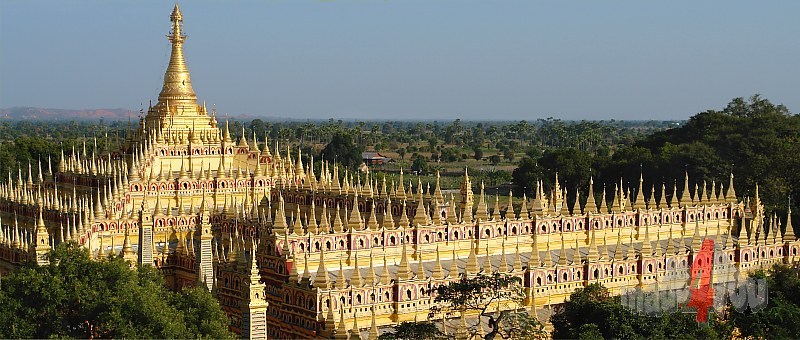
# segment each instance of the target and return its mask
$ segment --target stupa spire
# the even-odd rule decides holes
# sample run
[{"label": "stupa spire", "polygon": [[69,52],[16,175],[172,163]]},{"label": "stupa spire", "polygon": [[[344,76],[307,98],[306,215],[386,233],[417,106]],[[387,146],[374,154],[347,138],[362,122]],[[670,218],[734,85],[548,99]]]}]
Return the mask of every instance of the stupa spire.
[{"label": "stupa spire", "polygon": [[791,218],[791,200],[788,208],[787,217],[785,231],[783,237],[784,240],[787,241],[792,242],[790,241],[795,241],[796,237],[793,228]]},{"label": "stupa spire", "polygon": [[[183,44],[186,38],[182,31],[183,17],[178,5],[176,4],[170,16],[170,20],[172,23],[170,34],[166,36],[172,44],[172,50],[169,63],[164,76],[164,83],[161,91],[159,95],[159,104],[166,106],[168,100],[173,105],[197,105],[197,98],[192,86],[188,69],[185,62],[183,51]],[[181,110],[176,110],[175,113],[180,114]]]}]

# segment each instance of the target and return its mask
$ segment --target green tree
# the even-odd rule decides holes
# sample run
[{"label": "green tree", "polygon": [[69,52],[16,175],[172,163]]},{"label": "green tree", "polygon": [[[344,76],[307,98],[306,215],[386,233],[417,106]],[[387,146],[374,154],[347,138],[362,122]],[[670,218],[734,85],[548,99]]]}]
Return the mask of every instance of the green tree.
[{"label": "green tree", "polygon": [[171,305],[179,311],[183,313],[186,326],[189,333],[197,336],[208,337],[214,339],[221,339],[231,337],[227,327],[230,321],[220,307],[218,302],[203,285],[198,287],[186,288],[176,294],[172,294]]},{"label": "green tree", "polygon": [[484,153],[480,145],[477,145],[473,147],[473,158],[477,160],[481,160],[483,157]]},{"label": "green tree", "polygon": [[[483,338],[490,339],[497,337],[508,338],[513,337],[518,338],[541,339],[547,337],[542,324],[534,317],[528,316],[524,309],[497,312],[496,309],[500,301],[510,301],[520,306],[525,294],[519,277],[512,276],[496,272],[488,275],[482,274],[469,278],[463,275],[458,281],[450,282],[445,285],[440,285],[433,289],[436,293],[434,300],[436,305],[430,308],[430,316],[460,316],[462,312],[471,315],[476,315],[482,321],[486,319],[490,328]],[[472,327],[466,331],[471,336],[477,335],[478,327]]]},{"label": "green tree", "polygon": [[411,167],[413,171],[415,171],[420,174],[424,174],[424,173],[428,172],[429,168],[428,162],[426,158],[420,155],[415,155],[413,158]]},{"label": "green tree", "polygon": [[255,119],[251,121],[250,126],[251,131],[255,132],[258,136],[262,136],[263,139],[263,135],[266,131],[266,125],[263,120],[259,119]]},{"label": "green tree", "polygon": [[543,173],[542,167],[538,165],[537,161],[530,157],[526,156],[521,159],[516,169],[513,170],[512,175],[512,181],[514,185],[530,194],[535,187],[536,180],[542,177]]},{"label": "green tree", "polygon": [[60,245],[49,254],[50,265],[40,266],[30,263],[4,277],[0,293],[0,338],[47,338],[51,337],[98,338],[234,338],[227,328],[228,320],[219,305],[209,292],[203,289],[193,289],[178,293],[167,291],[162,275],[150,266],[131,271],[128,263],[118,256],[98,261],[90,260],[88,250],[71,241]]},{"label": "green tree", "polygon": [[445,339],[449,339],[443,332],[442,333],[434,323],[426,321],[421,322],[403,322],[394,327],[392,331],[380,335],[379,340],[412,340]]},{"label": "green tree", "polygon": [[455,148],[444,148],[441,153],[440,157],[441,161],[446,162],[455,162],[459,160],[460,159],[459,150]]},{"label": "green tree", "polygon": [[496,166],[497,165],[501,162],[501,157],[498,155],[496,154],[489,157],[489,161],[491,164]]},{"label": "green tree", "polygon": [[323,149],[320,154],[320,156],[327,160],[334,160],[338,163],[350,168],[354,168],[362,163],[362,157],[363,147],[356,145],[350,135],[340,131],[335,133],[332,139]]},{"label": "green tree", "polygon": [[515,157],[515,152],[513,148],[507,148],[503,150],[503,156],[506,161],[513,161]]},{"label": "green tree", "polygon": [[600,284],[593,283],[572,293],[568,301],[556,307],[550,319],[553,326],[552,336],[556,339],[564,339],[629,338],[651,338],[668,339],[681,338],[692,339],[696,338],[709,339],[726,338],[730,336],[730,327],[718,321],[717,317],[713,317],[708,325],[698,324],[693,314],[677,312],[665,312],[661,315],[651,316],[640,314],[629,310],[620,304],[620,298],[616,296],[611,296],[608,290]]},{"label": "green tree", "polygon": [[737,329],[743,338],[800,338],[800,323],[786,320],[798,320],[800,316],[800,297],[797,293],[800,288],[800,267],[776,264],[769,271],[757,270],[749,276],[754,279],[763,279],[767,282],[768,301],[765,309],[754,312],[749,308],[744,310],[736,309],[728,305],[728,313],[730,321]]},{"label": "green tree", "polygon": [[583,187],[589,178],[589,172],[592,166],[592,158],[588,153],[574,148],[561,148],[559,149],[550,149],[544,152],[544,153],[537,163],[541,166],[544,173],[549,175],[541,179],[549,186],[553,184],[554,179],[554,174],[558,174],[561,185],[567,188],[569,192],[574,193],[575,188],[579,187]]},{"label": "green tree", "polygon": [[[608,168],[604,169],[608,178],[615,172],[639,173],[640,165],[645,167],[645,182],[653,180],[658,188],[662,179],[677,179],[681,184],[685,170],[690,173],[690,189],[696,184],[702,187],[703,181],[725,183],[727,190],[728,176],[732,170],[736,175],[736,191],[738,195],[753,196],[756,180],[761,188],[761,198],[769,210],[785,210],[787,196],[800,196],[800,174],[794,170],[800,167],[800,116],[791,114],[785,106],[775,104],[755,94],[748,99],[735,98],[722,110],[710,110],[693,115],[683,126],[655,133],[638,141],[633,145],[622,148],[614,154]],[[794,208],[799,209],[795,200]],[[652,164],[648,170],[648,163]]]},{"label": "green tree", "polygon": [[435,149],[438,143],[438,139],[434,137],[432,137],[427,140],[429,148],[429,149],[432,153]]}]

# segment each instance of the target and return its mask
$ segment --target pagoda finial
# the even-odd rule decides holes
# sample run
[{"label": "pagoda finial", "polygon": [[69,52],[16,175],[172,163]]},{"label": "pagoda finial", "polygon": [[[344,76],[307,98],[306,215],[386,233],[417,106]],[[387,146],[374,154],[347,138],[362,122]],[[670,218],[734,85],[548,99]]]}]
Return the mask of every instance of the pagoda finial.
[{"label": "pagoda finial", "polygon": [[643,190],[643,174],[641,171],[637,190],[635,194],[634,203],[634,209],[639,210],[644,210],[646,207]]},{"label": "pagoda finial", "polygon": [[725,197],[725,201],[728,203],[736,203],[736,195],[734,187],[734,175],[732,171],[729,178],[729,180],[728,191],[726,192]]},{"label": "pagoda finial", "polygon": [[171,32],[167,37],[172,44],[172,50],[168,67],[165,73],[163,87],[159,95],[159,103],[166,103],[167,100],[172,100],[173,104],[182,105],[197,105],[197,98],[191,84],[190,75],[185,63],[182,46],[186,38],[182,31],[183,17],[178,5],[176,4],[170,16],[170,20],[172,23]]},{"label": "pagoda finial", "polygon": [[680,207],[682,208],[692,203],[691,200],[690,194],[689,179],[688,171],[685,172],[684,188],[680,196],[679,201]]},{"label": "pagoda finial", "polygon": [[[593,176],[590,176],[588,193],[587,195],[587,199],[584,210],[589,214],[594,213],[599,213],[595,199],[595,195],[593,187]],[[578,202],[577,199],[576,202]]]},{"label": "pagoda finial", "polygon": [[783,238],[786,241],[791,242],[796,240],[796,237],[793,228],[791,218],[791,199],[790,197],[788,207],[786,224],[784,233]]}]

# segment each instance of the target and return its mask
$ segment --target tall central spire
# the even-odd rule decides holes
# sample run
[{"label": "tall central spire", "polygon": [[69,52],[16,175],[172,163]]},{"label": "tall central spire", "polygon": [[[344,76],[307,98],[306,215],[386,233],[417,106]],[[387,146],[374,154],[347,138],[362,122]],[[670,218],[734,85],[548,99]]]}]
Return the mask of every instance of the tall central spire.
[{"label": "tall central spire", "polygon": [[170,142],[193,143],[216,143],[221,137],[215,118],[209,115],[204,103],[198,106],[197,97],[192,86],[189,72],[184,59],[183,44],[186,39],[182,29],[183,21],[183,16],[177,3],[169,16],[173,27],[167,37],[172,45],[171,56],[163,80],[163,87],[158,97],[157,105],[149,107],[144,126],[149,127],[147,134],[154,133],[160,130],[168,131]]},{"label": "tall central spire", "polygon": [[172,44],[172,50],[169,64],[165,73],[163,87],[159,95],[159,106],[170,104],[169,109],[171,113],[181,114],[181,106],[197,107],[197,98],[192,86],[189,72],[184,59],[183,50],[183,43],[187,37],[182,32],[182,26],[183,16],[177,4],[176,4],[170,16],[172,24],[172,28],[170,33],[167,37]]}]

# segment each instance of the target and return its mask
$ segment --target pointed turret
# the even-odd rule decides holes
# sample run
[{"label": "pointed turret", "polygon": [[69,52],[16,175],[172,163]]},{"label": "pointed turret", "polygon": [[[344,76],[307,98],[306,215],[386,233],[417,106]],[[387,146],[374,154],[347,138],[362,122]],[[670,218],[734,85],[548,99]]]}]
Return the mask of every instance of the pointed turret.
[{"label": "pointed turret", "polygon": [[409,227],[410,226],[410,222],[408,218],[405,199],[404,199],[400,212],[401,217],[399,221],[399,226],[404,229]]},{"label": "pointed turret", "polygon": [[640,173],[640,177],[638,186],[637,190],[635,194],[634,204],[633,208],[637,210],[644,210],[646,207],[644,199],[643,186],[643,174]]},{"label": "pointed turret", "polygon": [[702,202],[707,203],[708,201],[708,197],[711,193],[711,192],[708,188],[707,181],[705,180],[704,179],[703,184],[699,197],[698,202]]},{"label": "pointed turret", "polygon": [[[327,208],[327,203],[323,201],[323,205],[320,218],[320,222],[318,227],[319,231],[318,233],[329,233],[330,231],[330,227],[331,227],[329,222]],[[312,217],[313,219],[313,214]]]},{"label": "pointed turret", "polygon": [[[364,278],[364,283],[367,285],[372,285],[378,282],[378,278],[375,272],[373,258],[374,260],[374,256],[371,250],[370,249],[369,264],[367,274]],[[356,267],[357,269],[357,265],[356,263]]]},{"label": "pointed turret", "polygon": [[796,240],[796,237],[793,228],[791,217],[791,203],[790,201],[788,208],[787,215],[787,219],[785,225],[785,229],[783,237],[784,241],[788,242],[792,242]]},{"label": "pointed turret", "polygon": [[478,206],[475,216],[475,218],[485,221],[489,221],[489,216],[488,209],[485,197],[485,188],[483,183],[481,183],[481,190],[479,199]]},{"label": "pointed turret", "polygon": [[418,256],[419,260],[418,259],[418,264],[415,275],[416,275],[416,279],[419,280],[423,281],[427,279],[427,276],[424,267],[424,261],[422,257],[424,253],[420,252]]},{"label": "pointed turret", "polygon": [[450,195],[449,204],[446,213],[447,214],[446,218],[447,222],[449,225],[453,225],[458,223],[458,217],[456,214],[456,209],[454,196],[452,194]]},{"label": "pointed turret", "polygon": [[341,210],[338,204],[339,203],[337,203],[333,224],[333,229],[334,233],[340,233],[344,231],[343,224],[343,223],[340,216],[340,210]]},{"label": "pointed turret", "polygon": [[128,261],[134,266],[137,264],[137,256],[132,247],[130,240],[129,232],[128,227],[125,227],[124,238],[123,243],[122,254],[124,259]]},{"label": "pointed turret", "polygon": [[353,268],[351,272],[350,281],[351,286],[354,287],[358,288],[362,286],[364,282],[364,280],[360,272],[360,267],[358,263],[358,259],[359,257],[357,252],[354,252],[353,256],[354,258],[354,264]]},{"label": "pointed turret", "polygon": [[381,224],[383,228],[388,229],[393,229],[395,228],[395,224],[392,216],[391,205],[391,200],[387,200],[387,203],[385,204],[383,217],[382,224]]},{"label": "pointed turret", "polygon": [[678,196],[677,185],[677,181],[676,179],[673,183],[673,188],[671,197],[669,203],[669,207],[674,209],[678,207]]},{"label": "pointed turret", "polygon": [[624,255],[622,251],[621,243],[622,233],[622,229],[621,227],[618,231],[617,240],[614,251],[613,257],[614,261],[621,261],[624,259]]},{"label": "pointed turret", "polygon": [[412,273],[407,256],[406,243],[403,243],[401,258],[397,271],[397,278],[403,280],[407,280],[412,277]]},{"label": "pointed turret", "polygon": [[606,190],[605,185],[604,185],[601,198],[601,203],[599,209],[599,213],[602,214],[607,214],[610,212],[609,211],[606,199]]},{"label": "pointed turret", "polygon": [[546,245],[545,255],[543,259],[543,265],[546,267],[550,267],[554,266],[554,264],[550,243],[551,245],[551,238],[549,233],[548,235]]},{"label": "pointed turret", "polygon": [[470,248],[470,252],[466,260],[465,275],[470,276],[474,275],[479,273],[480,268],[474,246],[471,241]]},{"label": "pointed turret", "polygon": [[680,207],[685,207],[689,205],[691,205],[692,201],[690,196],[690,192],[689,181],[688,170],[685,174],[684,187],[679,200]]},{"label": "pointed turret", "polygon": [[344,316],[344,308],[343,308],[341,309],[340,310],[340,317],[337,328],[336,329],[334,339],[343,340],[347,340],[348,338],[348,330],[345,323]]},{"label": "pointed turret", "polygon": [[780,220],[777,216],[778,215],[774,214],[774,220],[775,222],[772,227],[773,231],[773,244],[783,244],[783,241],[781,233]]},{"label": "pointed turret", "polygon": [[282,194],[279,194],[278,205],[274,223],[273,224],[273,231],[281,233],[288,233],[288,225],[286,216],[285,211],[285,205],[284,200]]},{"label": "pointed turret", "polygon": [[673,231],[671,226],[670,225],[669,234],[667,238],[667,245],[665,251],[666,255],[671,256],[676,254],[677,252],[674,241],[672,235]]},{"label": "pointed turret", "polygon": [[508,203],[504,218],[508,220],[517,219],[519,218],[517,214],[516,216],[515,213],[513,205],[513,192],[509,189],[509,194]]},{"label": "pointed turret", "polygon": [[576,246],[575,247],[573,251],[573,256],[572,265],[577,266],[581,265],[582,263],[582,258],[580,250],[580,246],[578,238],[576,238],[575,241]]},{"label": "pointed turret", "polygon": [[243,126],[242,128],[242,134],[238,144],[239,147],[248,148],[250,147],[250,145],[246,138],[245,128]]},{"label": "pointed turret", "polygon": [[703,239],[700,233],[699,219],[698,217],[695,221],[695,226],[691,242],[691,250],[695,255],[699,252],[703,242]]},{"label": "pointed turret", "polygon": [[624,190],[621,185],[616,185],[615,183],[614,197],[613,195],[612,202],[612,212],[622,212],[623,210],[622,203],[624,192]]},{"label": "pointed turret", "polygon": [[319,264],[313,284],[314,287],[322,289],[328,289],[329,283],[328,272],[325,266],[324,250],[320,247],[320,253]]},{"label": "pointed turret", "polygon": [[[506,251],[505,240],[503,240],[501,244],[501,250],[500,261],[498,267],[498,271],[501,273],[507,273],[509,272],[509,268],[508,264]],[[489,261],[489,256],[487,256],[487,261]]]},{"label": "pointed turret", "polygon": [[414,227],[422,225],[422,226],[429,225],[428,219],[429,219],[425,209],[423,193],[422,188],[421,181],[418,181],[417,203],[417,207],[415,213],[413,221],[413,225]]},{"label": "pointed turret", "polygon": [[522,218],[529,219],[530,219],[530,215],[529,211],[527,207],[527,198],[526,193],[523,193],[523,196],[522,203],[519,215],[522,220]]},{"label": "pointed turret", "polygon": [[589,247],[587,255],[587,259],[588,261],[593,263],[598,261],[600,257],[596,242],[596,237],[595,233],[596,233],[595,229],[591,229],[590,234],[591,232],[590,238]]},{"label": "pointed turret", "polygon": [[492,216],[491,220],[494,221],[499,221],[501,217],[500,214],[499,196],[495,196],[495,202],[494,207],[492,212]]},{"label": "pointed turret", "polygon": [[472,189],[472,184],[468,174],[467,167],[465,170],[460,192],[461,196],[461,200],[459,209],[461,210],[461,221],[471,222],[473,219],[473,205],[474,195]]},{"label": "pointed turret", "polygon": [[652,255],[653,251],[652,244],[650,240],[649,239],[649,225],[645,226],[645,230],[643,234],[641,235],[642,241],[642,246],[640,252],[641,256],[644,257],[648,257]]},{"label": "pointed turret", "polygon": [[459,275],[459,268],[457,264],[458,257],[456,251],[455,247],[452,253],[452,257],[450,267],[448,270],[448,277],[453,278],[457,278]]},{"label": "pointed turret", "polygon": [[36,257],[36,262],[40,265],[44,265],[49,263],[47,255],[51,248],[50,236],[47,228],[44,221],[42,209],[41,204],[38,208],[38,215],[37,226],[35,232],[35,242],[33,246],[34,253]]},{"label": "pointed turret", "polygon": [[568,262],[564,237],[564,233],[561,233],[561,249],[560,247],[558,262],[557,262],[559,266],[565,266],[569,263]]},{"label": "pointed turret", "polygon": [[101,219],[105,218],[105,213],[102,206],[101,202],[102,200],[101,195],[99,189],[97,192],[97,198],[95,202],[93,203],[95,204],[94,209],[94,218],[97,219]]},{"label": "pointed turret", "polygon": [[380,283],[383,285],[389,285],[391,282],[391,275],[388,268],[388,264],[386,256],[386,254],[384,251],[383,258],[383,270],[380,277]]},{"label": "pointed turret", "polygon": [[296,212],[292,213],[295,215],[294,218],[294,222],[290,229],[290,234],[295,235],[301,234],[305,234],[304,229],[302,225],[302,222],[299,204],[296,209]]},{"label": "pointed turret", "polygon": [[537,240],[537,234],[534,230],[531,234],[532,234],[531,250],[531,255],[528,262],[528,268],[530,269],[534,267],[539,267],[541,264],[538,247]]},{"label": "pointed turret", "polygon": [[735,245],[734,243],[733,236],[731,230],[728,230],[726,234],[726,237],[725,242],[723,246],[723,249],[733,249]]},{"label": "pointed turret", "polygon": [[434,192],[434,198],[438,199],[440,202],[444,202],[444,197],[441,189],[440,178],[440,174],[438,170],[437,169],[436,178],[436,188]]},{"label": "pointed turret", "polygon": [[159,106],[163,105],[166,111],[171,112],[166,103],[170,101],[173,106],[179,107],[185,105],[197,106],[197,98],[192,86],[189,72],[184,59],[183,48],[183,44],[186,38],[182,31],[183,17],[178,5],[176,4],[170,16],[172,27],[170,34],[167,36],[172,45],[171,57],[164,76],[164,83],[161,91],[159,95]]},{"label": "pointed turret", "polygon": [[486,246],[484,254],[485,255],[484,260],[481,265],[481,269],[480,272],[483,273],[492,273],[495,271],[493,261],[492,261],[490,248],[488,242],[485,243]]},{"label": "pointed turret", "polygon": [[377,327],[375,309],[373,305],[371,308],[370,306],[371,316],[371,324],[369,333],[368,338],[370,340],[377,340],[379,337],[379,332]]},{"label": "pointed turret", "polygon": [[730,176],[728,189],[725,195],[725,201],[728,203],[736,203],[737,198],[736,193],[734,187],[734,175],[732,171],[730,175]]},{"label": "pointed turret", "polygon": [[437,280],[442,280],[445,276],[443,268],[441,265],[441,263],[439,249],[438,244],[436,247],[436,259],[434,264],[434,268],[431,274],[432,277]]},{"label": "pointed turret", "polygon": [[369,219],[367,223],[368,228],[373,231],[377,231],[379,229],[379,225],[377,219],[375,202],[376,201],[372,200]]},{"label": "pointed turret", "polygon": [[397,188],[396,197],[402,200],[407,199],[404,185],[404,181],[403,177],[404,173],[402,167],[401,167],[399,176],[399,180]]}]

